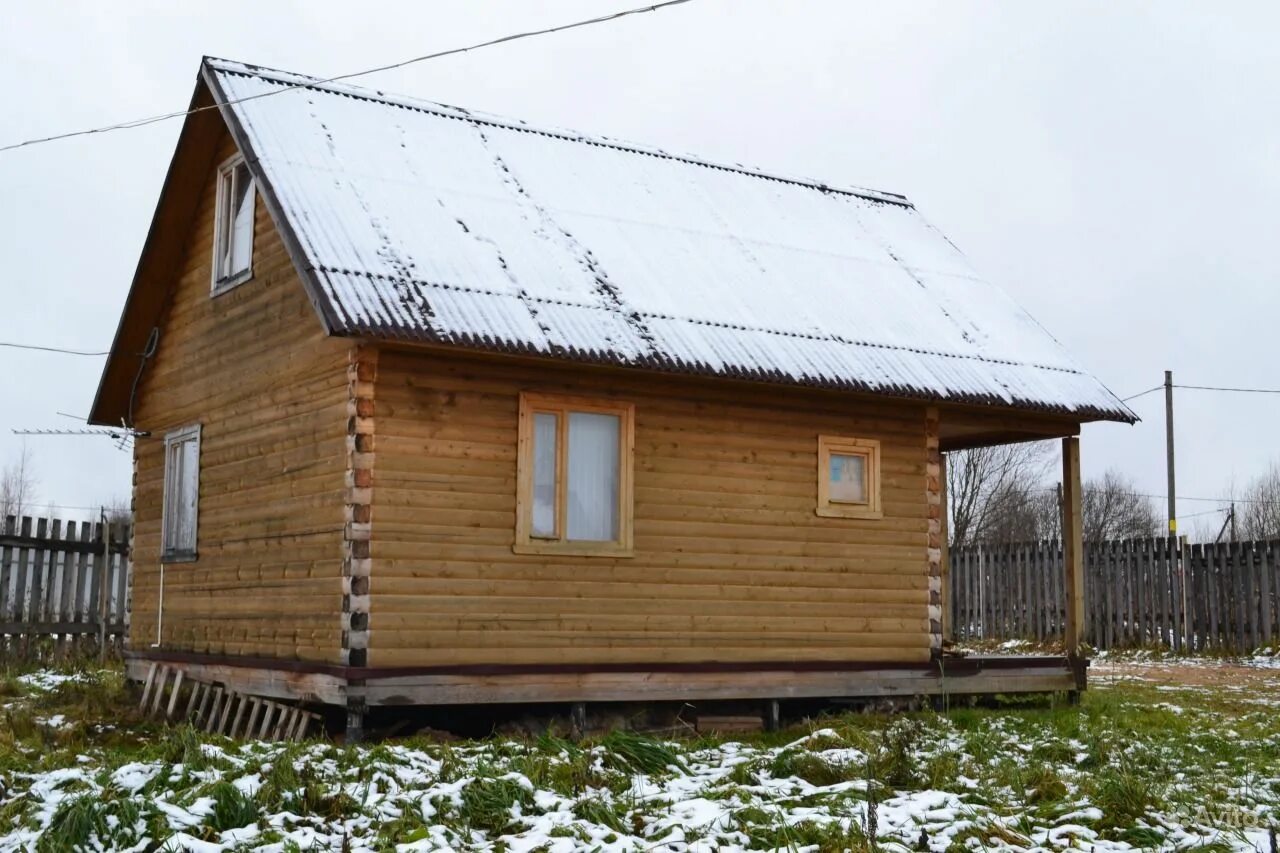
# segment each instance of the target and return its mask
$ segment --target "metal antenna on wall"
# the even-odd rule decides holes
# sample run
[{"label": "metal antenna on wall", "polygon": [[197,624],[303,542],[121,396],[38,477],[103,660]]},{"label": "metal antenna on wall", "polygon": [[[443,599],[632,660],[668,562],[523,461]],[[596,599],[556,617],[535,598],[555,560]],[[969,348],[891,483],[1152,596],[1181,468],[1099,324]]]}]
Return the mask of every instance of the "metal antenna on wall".
[{"label": "metal antenna on wall", "polygon": [[124,451],[129,443],[136,437],[142,433],[126,428],[89,427],[74,429],[51,429],[47,428],[25,429],[11,429],[12,434],[23,436],[65,437],[72,436],[105,436],[116,442],[117,449]]}]

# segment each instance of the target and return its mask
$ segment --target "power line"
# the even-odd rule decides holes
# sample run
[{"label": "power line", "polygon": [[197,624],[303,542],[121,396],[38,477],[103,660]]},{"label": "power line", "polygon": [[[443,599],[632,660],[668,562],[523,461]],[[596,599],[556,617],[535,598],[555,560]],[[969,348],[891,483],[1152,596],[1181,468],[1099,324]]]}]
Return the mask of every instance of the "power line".
[{"label": "power line", "polygon": [[[87,506],[63,504],[55,501],[51,501],[44,504],[46,508],[51,508],[55,510],[74,510],[99,511],[107,508],[105,503],[94,506]],[[32,517],[43,517],[39,514]]]},{"label": "power line", "polygon": [[[1264,503],[1269,504],[1275,502],[1267,499],[1254,499],[1239,497],[1210,497],[1177,495],[1176,499],[1180,501],[1208,502],[1221,504],[1242,503]],[[1112,494],[1161,500],[1165,500],[1168,496],[1164,494],[1145,493],[1129,491],[1119,491]],[[1047,493],[1057,494],[1058,486],[1047,486],[1031,490]],[[1083,487],[1088,489],[1087,482]],[[1102,491],[1106,491],[1104,486]]]},{"label": "power line", "polygon": [[1165,386],[1161,385],[1158,385],[1129,397],[1121,398],[1121,402],[1128,402],[1158,390],[1160,390]]},{"label": "power line", "polygon": [[0,347],[28,350],[51,352],[81,356],[89,356],[93,357],[110,355],[109,351],[85,351],[46,346],[25,344],[10,342],[0,342]]},{"label": "power line", "polygon": [[[690,0],[667,0],[650,5],[629,9],[592,18],[535,30],[516,33],[462,47],[448,49],[377,67],[321,79],[312,79],[273,90],[227,101],[222,105],[229,105],[278,94],[288,91],[356,78],[429,60],[450,56],[514,41],[613,21],[628,16],[657,11],[664,8],[690,2]],[[221,105],[215,104],[202,107],[153,115],[100,127],[69,132],[17,142],[0,147],[1,152],[69,138],[140,127],[212,109],[218,109]]]},{"label": "power line", "polygon": [[1209,510],[1183,515],[1179,517],[1179,522],[1187,519],[1226,512],[1230,512],[1230,507],[1225,507],[1225,506]]},{"label": "power line", "polygon": [[[1271,389],[1219,386],[1174,384],[1172,387],[1176,389],[1244,393],[1275,394],[1280,394],[1280,389]],[[1121,398],[1121,402],[1129,402],[1164,388],[1165,386],[1161,384],[1125,398]]]},{"label": "power line", "polygon": [[1275,394],[1280,394],[1280,389],[1268,389],[1237,387],[1205,386],[1199,385],[1176,385],[1172,386],[1179,389],[1200,390],[1225,392],[1248,393]]}]

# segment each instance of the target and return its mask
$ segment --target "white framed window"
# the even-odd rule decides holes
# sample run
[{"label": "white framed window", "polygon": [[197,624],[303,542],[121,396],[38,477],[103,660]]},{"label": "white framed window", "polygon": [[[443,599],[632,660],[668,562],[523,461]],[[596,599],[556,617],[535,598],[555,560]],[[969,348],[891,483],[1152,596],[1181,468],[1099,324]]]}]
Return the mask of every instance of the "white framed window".
[{"label": "white framed window", "polygon": [[165,455],[164,488],[162,511],[162,562],[195,561],[197,554],[197,532],[201,427],[198,423],[165,434]]},{"label": "white framed window", "polygon": [[253,180],[243,156],[236,154],[218,167],[217,180],[212,292],[216,295],[236,286],[252,276],[252,254],[256,192]]},{"label": "white framed window", "polygon": [[880,441],[871,439],[820,436],[818,438],[818,452],[817,515],[828,517],[877,519],[882,517],[880,490]]},{"label": "white framed window", "polygon": [[551,553],[587,556],[630,556],[632,547],[632,487],[634,440],[634,406],[628,403],[526,393],[520,396],[517,487],[516,553]]}]

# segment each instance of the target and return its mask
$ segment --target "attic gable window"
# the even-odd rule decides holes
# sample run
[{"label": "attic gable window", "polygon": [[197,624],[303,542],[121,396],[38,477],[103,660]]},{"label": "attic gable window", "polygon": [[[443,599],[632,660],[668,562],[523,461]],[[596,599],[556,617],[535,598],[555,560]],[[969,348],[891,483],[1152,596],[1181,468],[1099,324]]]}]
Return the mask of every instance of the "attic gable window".
[{"label": "attic gable window", "polygon": [[826,517],[878,519],[883,517],[880,495],[880,441],[870,439],[818,436],[818,452],[817,515]]},{"label": "attic gable window", "polygon": [[519,418],[516,539],[514,549],[518,553],[618,556],[630,556],[632,547],[632,464],[634,441],[634,409],[633,405],[579,398],[521,394]]},{"label": "attic gable window", "polygon": [[254,182],[242,155],[236,154],[218,168],[213,269],[213,294],[217,295],[247,280],[252,274],[252,254],[255,196]]},{"label": "attic gable window", "polygon": [[165,459],[162,513],[162,562],[192,561],[196,559],[200,445],[201,427],[197,424],[167,433],[165,437]]}]

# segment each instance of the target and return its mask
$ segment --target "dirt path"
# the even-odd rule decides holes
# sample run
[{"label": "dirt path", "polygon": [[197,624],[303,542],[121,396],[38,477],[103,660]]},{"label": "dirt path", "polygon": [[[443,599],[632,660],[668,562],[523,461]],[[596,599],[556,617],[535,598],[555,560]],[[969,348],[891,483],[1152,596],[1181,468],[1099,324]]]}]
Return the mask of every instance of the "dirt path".
[{"label": "dirt path", "polygon": [[1262,663],[1213,659],[1180,659],[1176,660],[1094,660],[1089,669],[1090,681],[1100,685],[1119,680],[1140,680],[1157,685],[1203,687],[1253,687],[1263,690],[1280,691],[1280,668],[1270,661]]}]

